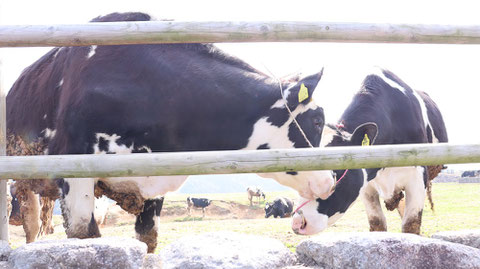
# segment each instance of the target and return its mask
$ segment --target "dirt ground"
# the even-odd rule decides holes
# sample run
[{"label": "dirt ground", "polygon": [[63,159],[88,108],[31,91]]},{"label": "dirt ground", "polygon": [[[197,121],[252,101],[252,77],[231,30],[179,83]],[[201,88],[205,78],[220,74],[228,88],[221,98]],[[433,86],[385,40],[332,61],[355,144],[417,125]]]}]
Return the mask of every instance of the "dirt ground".
[{"label": "dirt ground", "polygon": [[[220,219],[249,219],[264,218],[265,213],[262,205],[255,204],[252,206],[243,205],[233,201],[213,200],[211,204],[205,210],[205,218]],[[172,221],[176,219],[189,217],[185,201],[166,201],[161,212],[161,217],[162,221]],[[109,209],[106,218],[104,226],[112,226],[135,222],[135,217],[125,212],[118,205],[112,205]],[[193,209],[190,217],[201,218],[202,216],[202,209]]]},{"label": "dirt ground", "polygon": [[[252,207],[232,201],[213,200],[210,206],[206,208],[204,220],[248,219],[260,219],[264,218],[264,203],[261,204],[255,203]],[[166,200],[161,213],[161,222],[170,222],[194,220],[202,219],[202,210],[198,209],[193,209],[190,217],[187,213],[186,201],[176,201]],[[112,227],[126,227],[135,223],[135,216],[127,213],[114,203],[108,209],[104,224],[100,225],[100,229]],[[9,225],[10,240],[13,247],[23,245],[25,241],[25,235],[22,226],[17,226]],[[62,223],[63,221],[62,216],[54,215],[54,235],[42,236],[41,239],[55,239],[66,238]]]}]

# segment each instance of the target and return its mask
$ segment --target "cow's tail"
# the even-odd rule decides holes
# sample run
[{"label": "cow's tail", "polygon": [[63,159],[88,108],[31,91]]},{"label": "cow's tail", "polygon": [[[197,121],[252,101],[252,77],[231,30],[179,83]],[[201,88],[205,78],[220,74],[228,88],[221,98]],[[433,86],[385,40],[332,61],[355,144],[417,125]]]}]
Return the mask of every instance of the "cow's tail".
[{"label": "cow's tail", "polygon": [[428,176],[426,184],[427,197],[431,208],[432,212],[434,212],[434,204],[432,196],[432,182],[434,178],[436,178],[441,171],[441,170],[446,168],[446,166],[442,165],[438,165],[434,166],[428,166]]}]

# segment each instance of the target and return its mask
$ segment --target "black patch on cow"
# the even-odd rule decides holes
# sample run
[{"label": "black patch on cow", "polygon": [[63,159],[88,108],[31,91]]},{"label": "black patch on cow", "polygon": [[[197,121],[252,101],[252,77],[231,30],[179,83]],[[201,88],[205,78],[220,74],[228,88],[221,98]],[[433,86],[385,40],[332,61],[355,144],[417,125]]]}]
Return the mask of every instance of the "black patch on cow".
[{"label": "black patch on cow", "polygon": [[189,204],[193,205],[193,207],[199,208],[203,208],[208,207],[211,203],[213,201],[207,198],[194,198],[188,197],[187,200],[187,204]]},{"label": "black patch on cow", "polygon": [[426,166],[422,166],[423,168],[423,178],[425,190],[427,188],[428,184],[428,180],[429,176],[428,169]]},{"label": "black patch on cow", "polygon": [[267,143],[263,144],[257,147],[257,150],[264,149],[270,149],[269,145],[270,144]]},{"label": "black patch on cow", "polygon": [[[157,212],[155,211],[161,211],[161,208],[163,204],[163,198],[161,199],[146,200],[144,203],[144,208],[142,212],[136,218],[135,227],[135,231],[139,234],[146,234],[152,230],[155,224],[153,219]],[[158,208],[157,203],[161,203],[160,208]],[[158,212],[158,215],[160,215],[160,212]]]},{"label": "black patch on cow", "polygon": [[98,140],[98,147],[100,151],[107,152],[109,151],[109,141],[106,140],[102,137],[101,136]]},{"label": "black patch on cow", "polygon": [[69,194],[70,188],[69,183],[67,182],[62,178],[57,178],[59,179],[55,179],[55,182],[58,187],[61,191],[62,195],[62,199],[65,199],[65,196]]},{"label": "black patch on cow", "polygon": [[290,199],[286,198],[276,198],[271,204],[267,203],[265,209],[265,218],[267,218],[273,215],[275,219],[276,218],[278,217],[283,218],[289,216],[290,216],[293,210],[293,203]]},{"label": "black patch on cow", "polygon": [[94,217],[94,214],[92,213],[91,219],[88,225],[88,237],[91,238],[95,237],[99,237],[101,236],[99,230],[99,229]]},{"label": "black patch on cow", "polygon": [[[319,199],[316,200],[318,204],[317,211],[330,217],[338,213],[345,213],[352,203],[356,200],[359,195],[361,187],[363,186],[363,182],[364,178],[363,173],[361,169],[350,169],[345,175],[339,183],[337,184],[335,192],[331,196],[325,200]],[[334,172],[338,175],[343,175],[346,170],[335,170]]]},{"label": "black patch on cow", "polygon": [[430,125],[427,125],[427,129],[426,130],[428,143],[432,143],[433,139],[432,134],[432,128],[431,130]]},{"label": "black patch on cow", "polygon": [[117,12],[106,15],[97,17],[91,20],[91,22],[110,22],[131,21],[149,21],[151,20],[151,16],[147,14],[143,13],[136,12],[116,13]]},{"label": "black patch on cow", "polygon": [[368,168],[370,169],[366,169],[367,173],[367,181],[370,181],[376,177],[379,170],[383,170],[385,168]]},{"label": "black patch on cow", "polygon": [[160,197],[162,198],[154,199],[156,200],[155,207],[155,214],[158,218],[160,216],[163,205],[164,199],[164,197]]},{"label": "black patch on cow", "polygon": [[[303,113],[297,116],[296,119],[306,136],[306,137],[314,147],[318,147],[320,143],[321,136],[323,131],[324,123],[324,113],[322,108],[320,107],[314,109],[310,109]],[[288,136],[290,141],[294,142],[294,148],[305,148],[310,146],[307,141],[300,131],[295,122],[292,122],[289,126],[289,131]]]},{"label": "black patch on cow", "polygon": [[298,175],[298,172],[294,171],[288,171],[290,172],[286,172],[286,174],[293,175]]},{"label": "black patch on cow", "polygon": [[268,122],[275,126],[280,127],[285,124],[290,117],[290,116],[286,108],[274,108],[270,110],[267,115],[267,122]]}]

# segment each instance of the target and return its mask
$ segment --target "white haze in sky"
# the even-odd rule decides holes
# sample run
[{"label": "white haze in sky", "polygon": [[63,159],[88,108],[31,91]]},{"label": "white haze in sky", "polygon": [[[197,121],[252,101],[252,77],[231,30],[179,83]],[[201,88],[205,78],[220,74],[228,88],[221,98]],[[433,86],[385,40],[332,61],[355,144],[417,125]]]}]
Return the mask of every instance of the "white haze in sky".
[{"label": "white haze in sky", "polygon": [[[375,66],[387,68],[395,73],[414,89],[425,91],[436,101],[442,112],[446,123],[451,143],[480,143],[478,118],[480,83],[480,45],[349,44],[325,43],[245,43],[241,44],[218,44],[222,49],[244,60],[267,74],[272,73],[278,77],[298,72],[307,75],[325,69],[324,75],[314,95],[315,101],[324,107],[328,121],[335,122],[349,103],[365,75]],[[250,21],[254,20],[370,22],[448,24],[480,24],[479,10],[475,1],[297,1],[144,1],[107,1],[12,0],[0,2],[0,23],[5,24],[59,24],[84,23],[97,16],[113,12],[140,11],[148,13],[159,19],[171,19],[189,21]],[[2,71],[5,89],[9,89],[22,70],[51,48],[2,48],[3,64]],[[468,169],[478,165],[462,165],[460,169]]]}]

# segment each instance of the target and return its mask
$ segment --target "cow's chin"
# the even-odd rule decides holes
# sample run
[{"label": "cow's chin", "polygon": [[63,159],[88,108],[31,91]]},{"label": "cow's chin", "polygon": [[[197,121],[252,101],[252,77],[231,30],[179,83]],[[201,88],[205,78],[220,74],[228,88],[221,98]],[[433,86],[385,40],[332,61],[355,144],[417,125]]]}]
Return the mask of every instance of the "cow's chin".
[{"label": "cow's chin", "polygon": [[258,175],[265,178],[272,178],[278,182],[283,185],[288,186],[298,191],[299,195],[304,198],[308,200],[314,200],[318,198],[324,200],[328,198],[333,192],[334,183],[334,179],[332,176],[331,171],[301,171],[294,175],[286,174],[285,172],[267,173],[259,173]]},{"label": "cow's chin", "polygon": [[311,201],[304,206],[298,212],[293,215],[292,222],[292,229],[296,234],[303,235],[311,235],[324,231],[328,226],[328,216],[324,214],[318,213],[317,208],[319,202]]}]

